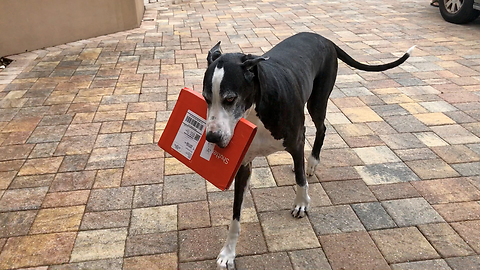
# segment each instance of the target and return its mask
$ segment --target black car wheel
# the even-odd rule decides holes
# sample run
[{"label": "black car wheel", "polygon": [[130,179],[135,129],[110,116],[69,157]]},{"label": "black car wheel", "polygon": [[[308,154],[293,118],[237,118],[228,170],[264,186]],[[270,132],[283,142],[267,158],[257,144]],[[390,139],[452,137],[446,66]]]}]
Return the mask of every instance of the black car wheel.
[{"label": "black car wheel", "polygon": [[453,23],[459,24],[463,24],[468,23],[476,19],[479,15],[480,11],[473,9],[474,0],[439,0],[439,4],[440,12],[443,18],[447,21]]}]

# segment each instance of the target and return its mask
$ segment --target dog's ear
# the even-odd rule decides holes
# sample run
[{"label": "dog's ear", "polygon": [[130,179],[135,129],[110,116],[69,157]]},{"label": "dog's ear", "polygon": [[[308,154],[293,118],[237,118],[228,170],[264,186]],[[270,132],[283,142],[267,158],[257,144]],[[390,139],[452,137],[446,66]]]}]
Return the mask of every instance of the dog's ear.
[{"label": "dog's ear", "polygon": [[252,81],[255,75],[253,71],[252,73],[252,70],[259,62],[264,61],[270,59],[267,57],[256,57],[249,54],[249,55],[245,56],[248,58],[242,64],[243,68],[245,69],[244,74],[246,80],[250,82]]},{"label": "dog's ear", "polygon": [[250,70],[259,63],[259,62],[264,61],[269,59],[269,57],[255,57],[251,55],[247,55],[247,58],[249,58],[242,63],[243,66],[246,70]]},{"label": "dog's ear", "polygon": [[217,58],[221,56],[222,54],[220,46],[221,41],[219,41],[216,45],[209,50],[207,58],[208,65],[209,65],[214,62]]}]

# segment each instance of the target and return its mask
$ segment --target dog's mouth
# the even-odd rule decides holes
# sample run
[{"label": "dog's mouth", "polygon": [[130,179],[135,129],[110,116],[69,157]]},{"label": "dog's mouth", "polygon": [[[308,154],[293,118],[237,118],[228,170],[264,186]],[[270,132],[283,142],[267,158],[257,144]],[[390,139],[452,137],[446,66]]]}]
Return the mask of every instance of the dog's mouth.
[{"label": "dog's mouth", "polygon": [[221,148],[226,148],[228,146],[228,142],[226,143],[217,143],[216,145],[220,147]]}]

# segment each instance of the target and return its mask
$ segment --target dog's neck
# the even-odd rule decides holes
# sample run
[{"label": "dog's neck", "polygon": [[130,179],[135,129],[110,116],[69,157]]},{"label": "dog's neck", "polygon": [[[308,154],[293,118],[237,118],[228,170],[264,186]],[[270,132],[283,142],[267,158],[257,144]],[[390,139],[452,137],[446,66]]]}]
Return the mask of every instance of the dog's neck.
[{"label": "dog's neck", "polygon": [[257,104],[253,104],[251,107],[246,110],[243,116],[243,118],[247,119],[248,118],[253,114],[257,115],[255,114],[257,113],[255,109],[256,105]]},{"label": "dog's neck", "polygon": [[252,71],[254,74],[253,83],[253,87],[252,100],[252,104],[250,108],[248,108],[247,109],[248,111],[251,107],[255,109],[256,105],[261,101],[261,90],[259,78],[259,70],[258,66],[255,66],[252,70]]}]

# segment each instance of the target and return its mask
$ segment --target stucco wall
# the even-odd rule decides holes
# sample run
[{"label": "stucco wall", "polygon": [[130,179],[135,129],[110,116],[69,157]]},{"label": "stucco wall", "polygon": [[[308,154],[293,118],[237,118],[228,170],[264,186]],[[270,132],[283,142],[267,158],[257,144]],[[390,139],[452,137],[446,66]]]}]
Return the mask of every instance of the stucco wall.
[{"label": "stucco wall", "polygon": [[138,27],[142,20],[144,9],[144,0],[0,0],[0,52],[0,56],[5,56],[70,42]]}]

